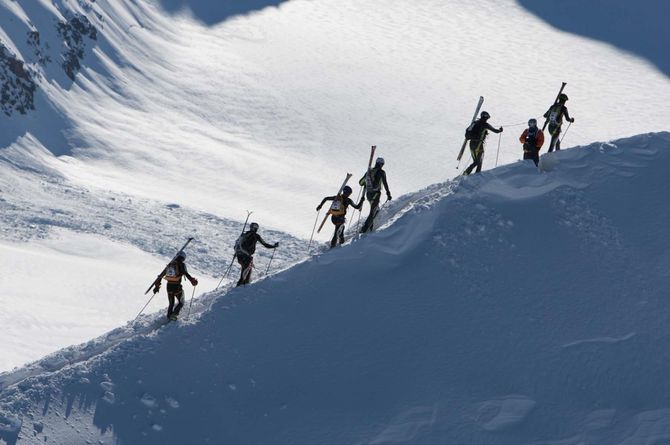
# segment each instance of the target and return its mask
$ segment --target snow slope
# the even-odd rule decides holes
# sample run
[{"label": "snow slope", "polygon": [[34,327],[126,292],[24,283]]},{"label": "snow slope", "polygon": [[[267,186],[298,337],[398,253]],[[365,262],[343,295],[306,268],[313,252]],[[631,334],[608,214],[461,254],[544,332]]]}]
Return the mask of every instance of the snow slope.
[{"label": "snow slope", "polygon": [[[437,1],[319,0],[209,2],[204,0],[0,0],[0,83],[15,85],[14,114],[0,118],[0,254],[8,276],[24,276],[13,256],[29,258],[45,238],[62,234],[61,228],[77,233],[63,235],[75,241],[92,234],[123,243],[134,264],[145,264],[137,277],[155,275],[145,252],[166,260],[186,236],[197,235],[191,264],[208,276],[217,277],[225,268],[247,208],[262,227],[284,231],[265,234],[283,243],[275,264],[281,268],[304,257],[308,238],[318,200],[333,193],[346,171],[361,175],[372,143],[386,159],[391,188],[395,197],[456,175],[455,153],[477,97],[483,94],[494,124],[504,124],[499,163],[509,163],[519,158],[518,134],[529,117],[543,113],[561,81],[567,81],[571,112],[577,119],[564,143],[570,145],[666,129],[670,80],[647,60],[606,44],[558,31],[514,0]],[[22,294],[33,306],[52,298],[48,289],[59,284],[53,274],[27,295],[25,280],[3,284],[4,300]],[[82,317],[63,309],[56,316],[81,332],[77,343],[100,333],[133,311],[129,302],[123,315],[115,315],[93,331],[78,325]],[[40,356],[46,349],[25,347],[19,340],[7,345],[7,368]],[[35,324],[12,325],[16,339],[30,340]],[[40,320],[45,337],[61,338],[55,321]],[[108,302],[116,297],[116,286],[99,287],[100,297]],[[632,23],[647,15],[642,8],[626,12]],[[491,139],[485,163],[491,167],[496,139]],[[653,9],[659,18],[669,12],[664,2]],[[17,253],[15,241],[27,241],[25,254]],[[91,282],[108,282],[109,275],[91,276]],[[88,300],[86,283],[76,300]],[[83,273],[75,268],[62,271],[70,277]],[[140,299],[144,285],[126,299]],[[75,263],[53,257],[62,267]],[[270,260],[262,251],[259,265]]]},{"label": "snow slope", "polygon": [[11,374],[2,375],[0,436],[8,443],[80,443],[373,444],[409,443],[546,444],[662,444],[670,433],[668,326],[667,320],[670,248],[666,222],[670,214],[667,198],[670,133],[665,132],[596,144],[543,156],[541,173],[529,162],[521,162],[430,187],[384,206],[385,229],[248,287],[204,297],[196,321],[170,324],[116,343],[109,350],[84,361],[76,360],[76,348]]}]

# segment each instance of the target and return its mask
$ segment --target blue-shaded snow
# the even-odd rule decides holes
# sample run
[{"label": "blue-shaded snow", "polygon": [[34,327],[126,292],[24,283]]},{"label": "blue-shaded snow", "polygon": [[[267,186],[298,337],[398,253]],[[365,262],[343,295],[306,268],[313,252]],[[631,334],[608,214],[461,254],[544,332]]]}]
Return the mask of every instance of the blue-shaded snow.
[{"label": "blue-shaded snow", "polygon": [[670,434],[670,361],[667,287],[670,282],[670,239],[667,235],[670,133],[660,133],[564,151],[542,157],[542,174],[529,162],[519,162],[400,198],[385,214],[395,223],[346,247],[330,251],[254,285],[222,295],[196,323],[170,324],[151,335],[140,335],[91,360],[45,376],[32,377],[1,393],[0,403],[6,419],[14,419],[13,437],[20,433],[23,443],[46,436],[67,443],[102,440],[126,444],[339,444],[487,444],[592,443],[625,444],[656,443]]},{"label": "blue-shaded snow", "polygon": [[[606,42],[647,59],[666,75],[670,77],[670,57],[667,50],[667,43],[670,39],[670,27],[668,27],[668,16],[670,16],[670,3],[665,0],[643,0],[634,2],[627,0],[594,0],[590,1],[570,0],[518,0],[521,5],[554,27],[569,32]],[[549,48],[547,56],[551,56]]]},{"label": "blue-shaded snow", "polygon": [[212,26],[224,21],[231,17],[251,13],[272,6],[278,6],[288,0],[219,0],[215,1],[207,0],[158,0],[160,5],[167,11],[172,14],[186,10],[190,10],[196,19],[200,20],[208,26]]}]

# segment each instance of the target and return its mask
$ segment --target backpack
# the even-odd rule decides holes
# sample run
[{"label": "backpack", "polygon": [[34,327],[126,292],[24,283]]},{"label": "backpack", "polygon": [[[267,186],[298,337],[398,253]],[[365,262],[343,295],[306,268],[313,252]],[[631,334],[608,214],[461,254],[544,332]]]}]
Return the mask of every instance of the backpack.
[{"label": "backpack", "polygon": [[533,129],[529,128],[527,131],[526,139],[523,146],[524,150],[530,152],[538,150],[536,146],[537,142],[537,137],[539,133],[539,129],[536,127]]},{"label": "backpack", "polygon": [[166,268],[165,275],[165,279],[169,282],[177,282],[181,281],[181,276],[182,274],[178,263],[175,261],[169,264]]},{"label": "backpack", "polygon": [[251,246],[253,237],[253,232],[249,231],[240,235],[236,241],[234,246],[234,250],[236,254],[241,254],[250,255]]},{"label": "backpack", "polygon": [[378,175],[374,168],[372,168],[366,173],[365,178],[365,187],[367,192],[377,191],[381,189],[381,184],[378,180]]},{"label": "backpack", "polygon": [[340,195],[332,202],[329,212],[331,216],[340,216],[346,214],[346,207],[344,203],[344,197]]},{"label": "backpack", "polygon": [[469,140],[477,140],[481,138],[481,125],[479,120],[476,120],[471,123],[467,128],[465,132],[465,138]]},{"label": "backpack", "polygon": [[552,126],[556,126],[561,125],[562,121],[563,113],[563,106],[561,105],[556,105],[551,108],[550,107],[550,112],[548,118],[549,122]]}]

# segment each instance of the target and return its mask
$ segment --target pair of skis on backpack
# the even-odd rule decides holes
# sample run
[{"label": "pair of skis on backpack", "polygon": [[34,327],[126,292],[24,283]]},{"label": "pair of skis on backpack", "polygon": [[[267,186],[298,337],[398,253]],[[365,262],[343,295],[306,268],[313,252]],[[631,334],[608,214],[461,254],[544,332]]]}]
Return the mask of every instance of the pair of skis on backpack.
[{"label": "pair of skis on backpack", "polygon": [[[471,122],[466,131],[466,135],[460,149],[456,160],[459,161],[459,165],[465,151],[467,143],[470,138],[468,138],[468,132],[475,122],[476,121],[482,107],[484,101],[484,97],[480,95],[477,105],[476,109],[471,120]],[[558,93],[554,102],[554,105],[558,104],[563,91],[567,84],[566,82],[562,82],[562,85]],[[542,128],[543,132],[550,120],[551,116],[546,118],[544,124]],[[464,176],[464,172],[463,172],[458,176]],[[485,111],[484,114],[489,115]],[[459,167],[455,167],[458,169]]]},{"label": "pair of skis on backpack", "polygon": [[[372,161],[374,157],[376,149],[376,145],[372,145],[368,165],[365,177],[364,176],[365,183],[362,187],[359,197],[363,195],[368,188],[371,187],[372,181],[370,177],[372,168]],[[336,199],[334,199],[315,233],[320,233],[324,226],[329,216],[338,214],[337,212],[341,211],[342,202]],[[351,173],[347,173],[345,178],[334,197],[343,199],[348,197],[349,195],[345,193],[345,189],[350,195],[351,191],[351,188],[347,186],[348,182],[353,175]],[[365,230],[359,230],[354,237],[358,238],[362,233],[374,231],[372,225]],[[340,236],[339,229],[334,235],[336,241],[334,246],[331,242],[327,243],[331,248],[338,244],[337,242]],[[314,229],[313,229],[308,246],[308,251],[311,247],[314,235]],[[317,213],[315,224],[315,229],[318,222],[319,214]],[[378,209],[374,215],[369,216],[373,219],[378,213]],[[320,210],[320,205],[316,210]],[[360,215],[359,217],[359,224],[360,222]],[[341,245],[345,243],[338,243]]]}]

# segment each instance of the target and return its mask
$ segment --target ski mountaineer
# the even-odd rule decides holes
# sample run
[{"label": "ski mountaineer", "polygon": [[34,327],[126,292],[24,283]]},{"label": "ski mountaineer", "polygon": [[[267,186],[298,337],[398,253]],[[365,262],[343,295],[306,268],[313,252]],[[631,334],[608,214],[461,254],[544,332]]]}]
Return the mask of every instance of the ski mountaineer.
[{"label": "ski mountaineer", "polygon": [[387,181],[386,173],[383,169],[385,162],[382,157],[378,157],[373,168],[368,171],[359,181],[359,185],[364,186],[366,198],[370,203],[370,212],[360,232],[363,233],[373,230],[374,219],[378,213],[381,194],[381,186],[383,184],[387,197],[387,201],[392,199]]},{"label": "ski mountaineer", "polygon": [[331,248],[335,247],[338,240],[340,244],[344,244],[344,233],[347,209],[350,206],[357,210],[361,210],[364,200],[362,196],[358,204],[354,203],[350,198],[352,191],[351,187],[345,186],[342,190],[342,194],[335,196],[325,197],[315,209],[319,212],[326,201],[333,201],[330,211],[332,222],[335,226],[333,237],[331,241]]},{"label": "ski mountaineer", "polygon": [[235,253],[237,260],[241,267],[241,274],[237,286],[249,284],[251,280],[251,274],[253,267],[253,255],[255,252],[257,242],[259,242],[265,247],[269,249],[277,248],[279,243],[270,244],[264,241],[258,233],[259,225],[253,221],[249,226],[249,230],[243,233],[238,239],[235,244]]},{"label": "ski mountaineer", "polygon": [[466,131],[466,138],[470,140],[470,149],[473,162],[463,173],[463,175],[469,175],[476,166],[476,172],[480,172],[482,168],[485,140],[489,130],[495,133],[500,133],[504,130],[502,126],[498,129],[496,129],[487,122],[491,115],[485,111],[481,111],[480,118],[471,124]]},{"label": "ski mountaineer", "polygon": [[[189,274],[185,263],[186,255],[183,251],[180,251],[175,258],[158,277],[155,283],[153,291],[155,295],[160,289],[161,279],[167,280],[167,292],[169,304],[167,312],[167,318],[171,320],[176,320],[184,304],[184,294],[181,280],[184,275],[191,283],[195,287],[198,283],[197,279],[193,277]],[[178,304],[174,307],[175,299],[177,299]]]},{"label": "ski mountaineer", "polygon": [[528,120],[528,128],[524,130],[519,139],[523,146],[523,160],[532,159],[537,167],[539,163],[539,152],[544,142],[544,135],[541,129],[537,128],[537,121],[534,117]]},{"label": "ski mountaineer", "polygon": [[544,117],[548,119],[549,123],[548,129],[551,136],[551,139],[548,152],[551,152],[555,149],[560,151],[560,141],[559,137],[564,115],[568,122],[573,123],[575,119],[570,117],[565,103],[569,97],[563,93],[559,95],[558,102],[550,107],[544,115]]}]

